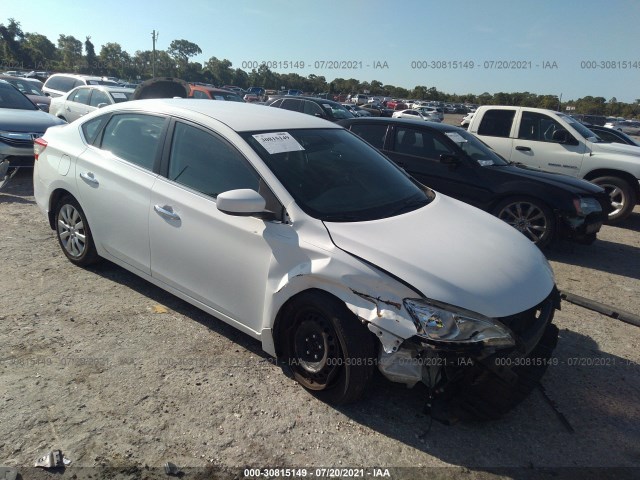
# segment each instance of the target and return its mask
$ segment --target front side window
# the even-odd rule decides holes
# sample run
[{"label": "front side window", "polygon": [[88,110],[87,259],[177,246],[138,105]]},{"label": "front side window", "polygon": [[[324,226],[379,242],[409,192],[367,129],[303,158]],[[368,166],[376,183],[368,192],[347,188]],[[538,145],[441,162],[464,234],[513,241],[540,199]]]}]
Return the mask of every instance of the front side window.
[{"label": "front side window", "polygon": [[102,127],[106,121],[108,117],[104,115],[93,119],[82,124],[82,130],[84,138],[87,144],[93,144],[97,137]]},{"label": "front side window", "polygon": [[134,164],[149,170],[153,168],[165,118],[150,115],[131,113],[127,114],[114,115],[105,128],[100,148],[111,152],[115,155]]},{"label": "front side window", "polygon": [[486,111],[478,129],[478,135],[484,135],[509,138],[513,121],[515,114],[515,110],[491,109]]},{"label": "front side window", "polygon": [[304,104],[304,113],[312,115],[324,116],[322,110],[316,103],[309,101],[305,101]]},{"label": "front side window", "polygon": [[209,96],[204,92],[198,90],[194,90],[193,93],[193,98],[200,99],[209,99]]},{"label": "front side window", "polygon": [[108,95],[104,92],[100,90],[93,90],[90,103],[91,106],[97,107],[101,104],[106,104],[108,105],[112,103],[109,99]]},{"label": "front side window", "polygon": [[70,95],[69,100],[77,103],[84,104],[89,104],[90,90],[86,88],[78,88],[75,92]]},{"label": "front side window", "polygon": [[351,131],[375,147],[381,150],[383,149],[387,126],[383,124],[355,124],[350,127]]},{"label": "front side window", "polygon": [[282,103],[281,108],[293,111],[300,112],[302,109],[302,101],[298,99],[284,99]]},{"label": "front side window", "polygon": [[400,127],[396,129],[394,149],[397,153],[412,155],[437,160],[443,154],[454,154],[453,150],[438,139],[435,132],[428,130],[418,130],[409,128]]},{"label": "front side window", "polygon": [[7,83],[0,83],[0,108],[24,110],[37,110],[37,107],[15,87]]},{"label": "front side window", "polygon": [[555,142],[554,135],[558,132],[567,130],[550,116],[535,112],[523,112],[520,126],[518,134],[518,139],[547,142]]},{"label": "front side window", "polygon": [[258,191],[259,187],[259,176],[248,163],[241,153],[225,140],[209,132],[193,126],[178,122],[175,126],[172,143],[169,164],[168,179],[215,198],[220,193],[231,190],[240,189],[250,189]]}]

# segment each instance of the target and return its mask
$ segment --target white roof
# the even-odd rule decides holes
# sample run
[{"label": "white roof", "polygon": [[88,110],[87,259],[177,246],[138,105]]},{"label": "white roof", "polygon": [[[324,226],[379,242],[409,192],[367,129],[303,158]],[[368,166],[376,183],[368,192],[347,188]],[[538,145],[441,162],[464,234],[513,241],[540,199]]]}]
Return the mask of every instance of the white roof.
[{"label": "white roof", "polygon": [[[178,98],[176,99],[148,99],[125,102],[107,108],[120,111],[125,110],[142,110],[150,112],[170,114],[182,117],[188,117],[194,120],[200,115],[222,122],[237,132],[248,131],[292,129],[307,128],[343,128],[333,123],[310,115],[268,106],[245,103],[204,99]],[[101,109],[102,113],[107,110]]]}]

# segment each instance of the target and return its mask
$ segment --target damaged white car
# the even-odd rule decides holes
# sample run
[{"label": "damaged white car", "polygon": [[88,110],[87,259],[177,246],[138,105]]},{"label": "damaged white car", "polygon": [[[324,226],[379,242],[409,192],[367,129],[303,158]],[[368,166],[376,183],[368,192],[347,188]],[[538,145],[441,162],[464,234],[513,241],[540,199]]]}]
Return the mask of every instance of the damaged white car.
[{"label": "damaged white car", "polygon": [[339,404],[359,399],[377,367],[391,381],[413,386],[420,381],[428,386],[428,405],[437,419],[497,416],[513,405],[544,371],[557,339],[557,330],[551,323],[560,301],[551,269],[541,252],[512,227],[486,213],[438,193],[416,182],[366,142],[335,124],[308,115],[247,104],[187,99],[153,99],[128,102],[104,108],[71,124],[50,129],[35,144],[34,194],[70,262],[84,266],[105,257],[261,341],[265,352],[278,357],[304,387],[326,401]]}]

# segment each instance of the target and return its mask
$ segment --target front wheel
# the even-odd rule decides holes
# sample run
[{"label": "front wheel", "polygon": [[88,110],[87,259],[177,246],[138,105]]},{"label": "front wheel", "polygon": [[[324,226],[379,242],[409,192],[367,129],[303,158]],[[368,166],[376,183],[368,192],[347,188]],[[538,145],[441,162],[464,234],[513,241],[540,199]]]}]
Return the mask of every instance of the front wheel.
[{"label": "front wheel", "polygon": [[550,208],[544,203],[537,199],[526,197],[511,197],[500,202],[493,210],[493,214],[515,228],[522,233],[540,248],[544,248],[553,240],[556,230],[556,225],[554,216]]},{"label": "front wheel", "polygon": [[55,215],[55,221],[57,237],[63,252],[70,261],[75,264],[81,266],[86,266],[96,262],[99,258],[93,240],[90,228],[85,215],[77,200],[71,196],[65,196],[60,200],[56,206]]},{"label": "front wheel", "polygon": [[285,360],[290,366],[296,381],[320,399],[333,404],[343,404],[356,401],[362,396],[373,375],[375,360],[374,338],[370,331],[352,314],[340,300],[327,293],[317,291],[302,293],[291,301],[283,311],[285,326],[280,340]]},{"label": "front wheel", "polygon": [[614,224],[626,219],[631,214],[636,203],[636,198],[635,193],[631,185],[625,180],[621,178],[613,176],[600,177],[590,180],[592,183],[596,184],[605,189],[611,200],[612,211],[608,215],[608,224]]}]

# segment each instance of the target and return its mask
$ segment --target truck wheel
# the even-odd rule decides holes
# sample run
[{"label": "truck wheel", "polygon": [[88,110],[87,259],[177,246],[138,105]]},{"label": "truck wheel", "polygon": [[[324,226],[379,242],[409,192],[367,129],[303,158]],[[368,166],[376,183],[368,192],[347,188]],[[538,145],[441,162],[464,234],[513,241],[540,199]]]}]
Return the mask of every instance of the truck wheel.
[{"label": "truck wheel", "polygon": [[615,176],[605,176],[590,180],[591,182],[600,186],[605,189],[611,200],[611,205],[613,209],[608,216],[608,223],[613,224],[617,223],[627,218],[631,213],[636,203],[636,198],[634,190],[626,180]]}]

